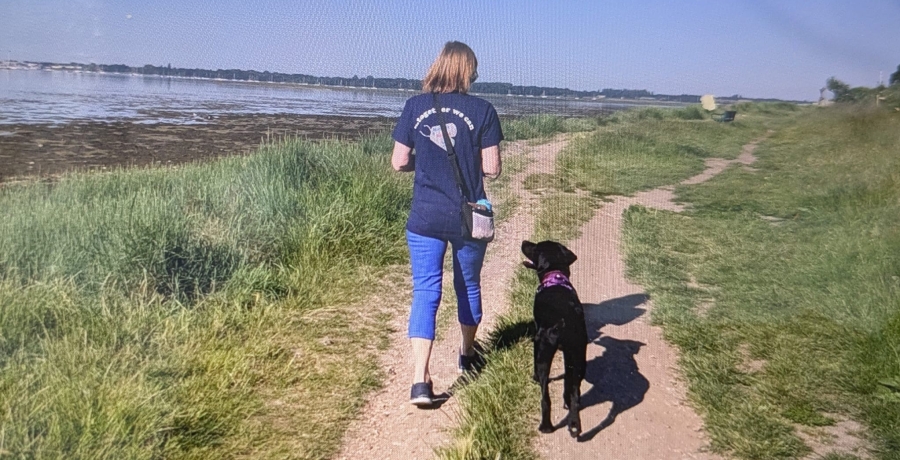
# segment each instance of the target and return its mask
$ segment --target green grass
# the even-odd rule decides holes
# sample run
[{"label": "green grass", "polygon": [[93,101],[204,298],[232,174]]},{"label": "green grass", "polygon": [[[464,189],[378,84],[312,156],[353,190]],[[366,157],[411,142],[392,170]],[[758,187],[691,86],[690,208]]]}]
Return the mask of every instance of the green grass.
[{"label": "green grass", "polygon": [[504,121],[503,126],[504,135],[507,141],[512,141],[528,139],[544,140],[561,133],[590,131],[597,127],[597,119],[592,118],[562,117],[554,115],[532,115]]},{"label": "green grass", "polygon": [[676,183],[704,170],[704,159],[714,157],[732,159],[739,155],[742,146],[751,140],[763,136],[770,124],[754,119],[742,120],[729,123],[716,123],[708,119],[695,119],[689,115],[697,111],[689,107],[681,109],[659,109],[651,108],[620,113],[608,118],[605,126],[595,131],[566,151],[558,163],[564,175],[558,180],[565,182],[565,187],[586,190],[596,196],[613,195],[629,195],[639,191]]},{"label": "green grass", "polygon": [[[354,415],[362,394],[379,383],[374,358],[385,343],[384,309],[357,307],[365,297],[359,286],[375,283],[374,269],[405,262],[406,252],[401,237],[411,191],[409,177],[391,173],[385,155],[391,142],[384,136],[352,144],[288,140],[262,148],[258,154],[171,169],[140,169],[66,177],[53,184],[34,183],[0,188],[0,324],[0,452],[5,456],[28,458],[201,458],[242,456],[320,458],[337,448],[345,423]],[[340,405],[330,396],[341,392]]]},{"label": "green grass", "polygon": [[741,102],[733,105],[730,109],[734,110],[743,115],[763,115],[771,117],[784,117],[789,116],[802,110],[802,107],[792,103],[786,102],[764,102],[760,103],[750,102]]},{"label": "green grass", "polygon": [[[799,426],[814,427],[833,424],[837,415],[864,422],[876,458],[900,459],[900,258],[900,119],[893,113],[860,108],[803,111],[756,150],[758,172],[731,169],[706,184],[677,188],[678,198],[693,204],[693,210],[683,215],[633,208],[626,212],[625,239],[630,274],[649,289],[655,305],[653,320],[664,327],[666,337],[680,348],[691,397],[703,414],[715,448],[746,459],[798,458],[810,451],[794,433]],[[835,453],[830,458],[849,458],[847,454]]]},{"label": "green grass", "polygon": [[[575,236],[597,202],[565,193],[576,188],[590,190],[594,195],[623,194],[677,182],[701,170],[704,157],[735,158],[743,145],[773,128],[778,131],[757,149],[756,173],[733,167],[706,184],[676,188],[680,199],[694,206],[683,214],[632,207],[625,214],[625,242],[630,276],[645,285],[654,299],[653,320],[664,327],[666,338],[681,349],[680,365],[689,383],[690,396],[706,422],[715,449],[746,459],[799,458],[811,453],[795,432],[834,424],[839,417],[858,420],[868,427],[865,440],[879,459],[900,459],[900,258],[900,118],[889,112],[854,107],[823,111],[771,104],[739,106],[740,121],[724,125],[682,114],[650,109],[620,115],[562,153],[555,176],[530,178],[530,187],[559,190],[543,203],[534,239],[552,238],[565,241]],[[485,373],[459,391],[462,411],[452,444],[438,453],[444,458],[536,458],[530,447],[538,412],[537,389],[530,381],[530,305],[534,281],[532,274],[520,269],[512,286],[513,306],[490,339]],[[848,452],[830,452],[824,458],[845,459],[858,457]]]},{"label": "green grass", "polygon": [[[376,357],[387,344],[386,318],[408,302],[407,254],[402,235],[411,197],[411,176],[391,173],[387,159],[391,140],[384,134],[352,143],[285,140],[262,146],[257,154],[174,168],[133,169],[104,174],[75,174],[51,184],[33,183],[7,184],[0,191],[0,329],[0,456],[35,458],[160,458],[271,457],[323,458],[332,454],[366,394],[381,382]],[[517,204],[506,178],[492,187],[501,221]],[[507,176],[525,165],[515,159],[507,164]],[[557,125],[574,130],[579,122],[563,121]]]},{"label": "green grass", "polygon": [[[736,157],[745,143],[764,134],[769,125],[767,119],[760,118],[728,125],[717,124],[711,120],[694,120],[696,112],[689,108],[673,110],[647,109],[619,114],[606,121],[604,126],[574,141],[560,154],[556,174],[528,177],[525,186],[531,189],[547,189],[550,193],[542,200],[532,240],[552,239],[565,242],[579,237],[582,228],[602,202],[593,196],[632,193],[639,190],[678,182],[703,169],[703,158],[714,156]],[[539,406],[539,388],[531,381],[533,320],[531,311],[536,280],[532,271],[520,268],[510,289],[512,304],[509,312],[501,318],[487,345],[487,366],[477,379],[461,388],[458,394],[462,413],[450,446],[438,451],[440,458],[451,459],[526,459],[538,458],[531,448],[531,440],[537,433]],[[602,177],[625,176],[629,178],[610,185],[589,176],[599,173]],[[593,192],[589,194],[571,193],[577,188]],[[667,171],[682,164],[676,175]]]}]

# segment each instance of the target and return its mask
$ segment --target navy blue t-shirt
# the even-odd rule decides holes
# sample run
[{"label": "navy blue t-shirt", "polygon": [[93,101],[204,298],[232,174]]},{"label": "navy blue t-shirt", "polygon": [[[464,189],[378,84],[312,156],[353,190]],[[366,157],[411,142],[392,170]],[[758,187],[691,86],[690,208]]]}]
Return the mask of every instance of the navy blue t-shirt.
[{"label": "navy blue t-shirt", "polygon": [[[407,224],[407,230],[420,235],[443,239],[455,238],[463,235],[461,208],[463,201],[448,154],[431,93],[425,93],[411,98],[407,101],[393,133],[394,140],[415,150],[415,173],[412,206]],[[473,202],[486,197],[484,193],[481,149],[499,145],[503,136],[496,110],[489,102],[471,95],[457,93],[439,94],[439,101],[442,108],[447,129],[455,150],[463,179],[471,195],[467,199]]]}]

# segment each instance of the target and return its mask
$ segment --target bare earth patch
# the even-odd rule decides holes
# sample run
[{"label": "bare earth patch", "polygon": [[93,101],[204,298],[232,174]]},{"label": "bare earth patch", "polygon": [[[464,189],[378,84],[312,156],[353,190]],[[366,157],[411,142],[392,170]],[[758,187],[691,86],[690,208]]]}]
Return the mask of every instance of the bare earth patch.
[{"label": "bare earth patch", "polygon": [[859,423],[836,414],[825,414],[837,421],[834,425],[822,427],[798,427],[796,433],[812,451],[805,459],[811,460],[822,458],[829,454],[853,455],[863,459],[871,458],[871,447],[864,439],[865,427]]},{"label": "bare earth patch", "polygon": [[756,373],[762,371],[766,365],[766,361],[754,358],[750,352],[749,347],[746,343],[741,343],[738,348],[738,353],[741,359],[737,366],[738,371],[748,374]]}]

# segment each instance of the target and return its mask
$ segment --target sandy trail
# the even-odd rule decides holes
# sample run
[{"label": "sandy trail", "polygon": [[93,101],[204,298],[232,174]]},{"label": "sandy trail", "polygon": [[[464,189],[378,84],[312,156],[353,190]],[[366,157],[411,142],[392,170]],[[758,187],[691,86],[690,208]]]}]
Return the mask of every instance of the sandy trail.
[{"label": "sandy trail", "polygon": [[[449,441],[448,430],[454,426],[458,408],[456,399],[451,397],[438,408],[431,410],[418,409],[408,403],[413,361],[406,333],[408,314],[408,310],[395,313],[391,326],[392,331],[390,348],[382,354],[381,364],[386,376],[385,386],[370,396],[360,415],[347,430],[341,450],[335,459],[419,459],[432,458],[434,449]],[[523,184],[525,178],[534,173],[552,173],[557,155],[567,142],[567,137],[559,137],[549,143],[532,147],[523,142],[513,142],[504,146],[504,156],[525,155],[528,160],[526,168],[510,179],[511,195],[519,197],[519,205],[511,217],[498,225],[496,238],[489,246],[482,273],[484,317],[477,336],[482,343],[495,325],[496,319],[508,309],[509,301],[506,295],[514,273],[521,260],[519,248],[522,240],[531,236],[534,220],[533,210],[537,209],[538,197],[525,190]],[[436,395],[446,392],[459,377],[456,367],[459,343],[458,327],[454,320],[449,328],[441,334],[434,344],[431,361],[431,373]],[[453,275],[445,273],[444,290],[452,289],[447,282]]]},{"label": "sandy trail", "polygon": [[[686,392],[675,367],[678,359],[678,351],[664,340],[661,328],[650,325],[652,303],[642,287],[631,283],[626,278],[621,243],[623,213],[631,204],[679,212],[684,208],[674,202],[674,187],[669,186],[639,193],[632,197],[612,197],[583,228],[582,236],[569,246],[579,257],[572,269],[572,281],[585,308],[589,337],[587,376],[582,386],[582,422],[584,431],[580,443],[572,439],[564,428],[548,435],[538,435],[535,448],[544,459],[707,459],[720,458],[707,451],[708,444],[702,420],[686,402]],[[707,159],[705,172],[686,180],[681,184],[697,184],[712,178],[732,164],[750,165],[755,161],[754,153],[758,140],[744,146],[737,160]],[[564,424],[566,414],[562,407],[562,385],[560,381],[551,383],[553,420]],[[553,376],[562,374],[562,359],[558,356],[554,364]]]}]

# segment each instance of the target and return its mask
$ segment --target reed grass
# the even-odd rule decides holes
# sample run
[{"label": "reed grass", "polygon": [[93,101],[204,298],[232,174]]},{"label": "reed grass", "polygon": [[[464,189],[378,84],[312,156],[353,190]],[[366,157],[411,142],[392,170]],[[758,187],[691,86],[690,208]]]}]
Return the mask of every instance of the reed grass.
[{"label": "reed grass", "polygon": [[[344,424],[357,408],[360,395],[378,383],[379,371],[372,363],[388,332],[380,324],[377,309],[347,311],[364,295],[365,283],[377,268],[405,262],[407,255],[401,237],[411,196],[410,178],[391,173],[385,153],[391,150],[388,136],[352,143],[313,143],[289,139],[262,146],[258,154],[169,169],[129,169],[106,174],[75,174],[51,184],[35,183],[0,187],[0,406],[0,453],[17,458],[197,458],[275,455],[289,451],[297,458],[319,458],[337,448]],[[290,401],[290,412],[272,401]]]}]

